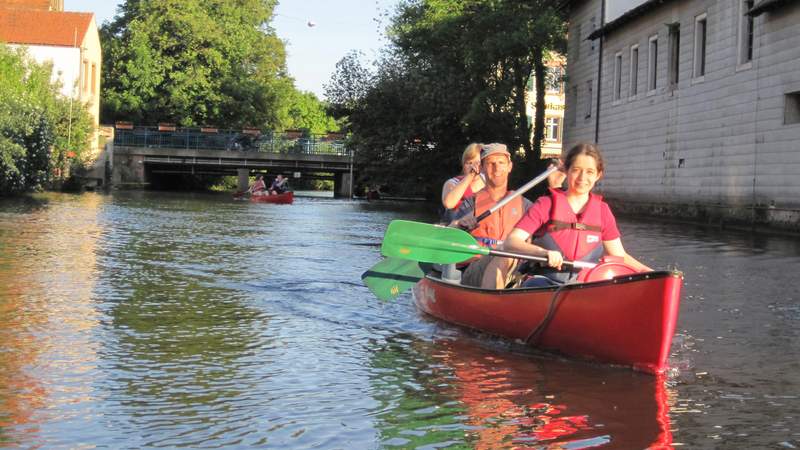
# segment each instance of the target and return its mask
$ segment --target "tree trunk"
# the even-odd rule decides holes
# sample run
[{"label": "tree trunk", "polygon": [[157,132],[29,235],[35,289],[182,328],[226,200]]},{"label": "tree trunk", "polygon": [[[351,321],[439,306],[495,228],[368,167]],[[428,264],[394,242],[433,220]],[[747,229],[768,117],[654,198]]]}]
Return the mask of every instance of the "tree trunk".
[{"label": "tree trunk", "polygon": [[516,123],[516,137],[518,144],[523,146],[526,164],[528,164],[532,161],[531,154],[530,125],[527,118],[526,97],[526,82],[530,74],[528,70],[523,70],[523,63],[518,59],[513,59],[514,75],[514,96],[513,100],[517,118]]},{"label": "tree trunk", "polygon": [[545,81],[546,73],[543,58],[543,51],[541,47],[535,47],[533,53],[533,71],[535,82],[536,97],[535,102],[535,110],[532,153],[534,160],[530,161],[535,168],[542,155],[542,143],[544,135],[545,115]]}]

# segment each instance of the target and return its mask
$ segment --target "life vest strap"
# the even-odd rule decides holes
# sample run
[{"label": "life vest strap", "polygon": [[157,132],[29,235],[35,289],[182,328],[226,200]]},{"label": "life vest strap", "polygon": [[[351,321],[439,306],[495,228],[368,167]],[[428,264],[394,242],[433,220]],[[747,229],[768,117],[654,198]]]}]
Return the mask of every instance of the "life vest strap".
[{"label": "life vest strap", "polygon": [[556,220],[552,220],[549,222],[548,231],[558,231],[566,229],[574,229],[584,231],[588,231],[601,232],[602,228],[599,226],[590,225],[582,223],[574,222],[576,223],[565,222]]}]

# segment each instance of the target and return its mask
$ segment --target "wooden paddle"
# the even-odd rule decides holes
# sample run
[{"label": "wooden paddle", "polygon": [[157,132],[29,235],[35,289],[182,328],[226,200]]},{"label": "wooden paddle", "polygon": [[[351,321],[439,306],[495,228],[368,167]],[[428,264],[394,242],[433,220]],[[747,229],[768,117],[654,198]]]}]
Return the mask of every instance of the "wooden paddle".
[{"label": "wooden paddle", "polygon": [[[411,287],[425,275],[417,262],[410,259],[387,257],[362,274],[361,279],[374,295],[382,300],[393,299]],[[475,221],[479,222],[501,208],[510,201],[526,192],[547,178],[550,174],[559,168],[550,166],[547,170],[504,198],[494,206],[477,217]]]},{"label": "wooden paddle", "polygon": [[[546,262],[548,258],[495,250],[479,245],[478,241],[470,234],[460,229],[402,220],[393,220],[388,227],[382,243],[381,252],[384,256],[407,259],[413,261],[442,264],[451,264],[465,261],[477,255],[490,255],[536,261]],[[593,268],[596,264],[578,261],[564,261],[563,264],[570,265],[576,268]]]}]

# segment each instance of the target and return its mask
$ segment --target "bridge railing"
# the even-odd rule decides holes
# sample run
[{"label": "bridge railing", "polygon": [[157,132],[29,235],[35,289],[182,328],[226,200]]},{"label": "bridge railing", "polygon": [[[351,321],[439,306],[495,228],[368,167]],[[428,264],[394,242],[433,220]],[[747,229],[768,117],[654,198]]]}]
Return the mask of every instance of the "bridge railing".
[{"label": "bridge railing", "polygon": [[114,144],[119,146],[184,149],[203,150],[201,149],[297,154],[318,154],[344,156],[350,156],[350,151],[341,135],[304,135],[297,133],[288,133],[272,132],[260,134],[235,130],[221,130],[205,131],[201,129],[166,127],[135,127],[127,128],[115,127]]}]

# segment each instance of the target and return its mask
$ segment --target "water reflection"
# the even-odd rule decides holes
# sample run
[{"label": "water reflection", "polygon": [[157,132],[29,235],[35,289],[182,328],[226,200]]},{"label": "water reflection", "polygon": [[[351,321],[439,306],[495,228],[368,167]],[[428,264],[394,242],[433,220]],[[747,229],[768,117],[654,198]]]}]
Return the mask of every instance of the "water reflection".
[{"label": "water reflection", "polygon": [[[0,282],[2,289],[0,300],[0,396],[4,404],[0,411],[0,442],[21,443],[40,433],[39,423],[53,419],[47,409],[90,402],[96,394],[90,385],[69,383],[95,370],[97,364],[96,343],[91,340],[91,331],[98,325],[98,317],[90,298],[96,282],[96,246],[104,227],[96,219],[105,202],[102,196],[88,195],[84,196],[60,196],[61,207],[50,209],[47,200],[17,200],[0,214]],[[62,415],[56,420],[69,420],[69,415]],[[65,230],[57,234],[52,230]]]},{"label": "water reflection", "polygon": [[427,342],[414,340],[409,346],[409,338],[400,336],[387,342],[375,355],[373,362],[377,370],[373,378],[374,394],[382,400],[382,408],[378,416],[383,446],[406,448],[468,445],[478,449],[517,448],[587,448],[599,446],[606,448],[671,448],[672,439],[668,409],[673,400],[664,378],[594,366],[540,359],[488,349],[467,338],[446,339]]},{"label": "water reflection", "polygon": [[677,335],[672,350],[673,378],[666,382],[629,371],[561,361],[552,355],[528,354],[520,347],[476,335],[420,315],[407,295],[389,303],[377,302],[359,282],[360,273],[379,260],[378,246],[388,221],[399,218],[433,221],[419,205],[300,198],[288,209],[233,201],[227,196],[116,191],[111,195],[37,195],[34,200],[0,202],[0,446],[74,448],[95,447],[454,448],[635,448],[679,446],[690,448],[800,448],[799,431],[800,286],[794,281],[800,265],[800,240],[645,221],[619,220],[629,251],[656,267],[678,266],[686,275]]}]

